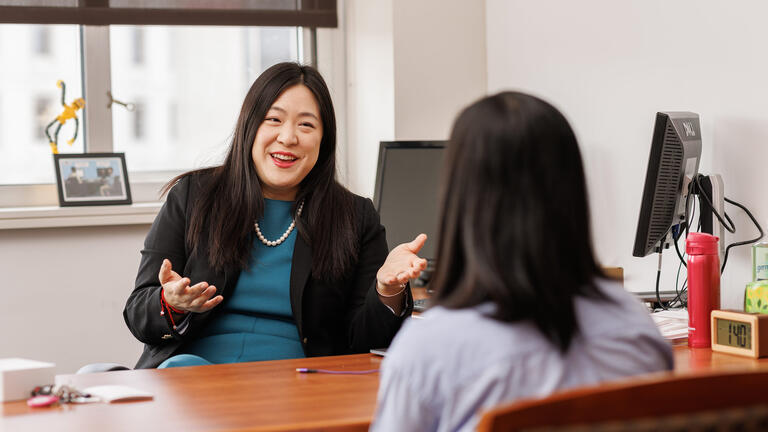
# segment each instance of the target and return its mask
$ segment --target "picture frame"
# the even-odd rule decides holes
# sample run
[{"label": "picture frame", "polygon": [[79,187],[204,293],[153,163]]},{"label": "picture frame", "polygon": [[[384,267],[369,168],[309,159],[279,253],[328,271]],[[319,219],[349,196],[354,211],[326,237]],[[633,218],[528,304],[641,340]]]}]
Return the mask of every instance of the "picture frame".
[{"label": "picture frame", "polygon": [[54,161],[60,207],[79,206],[93,206],[131,204],[132,200],[124,153],[79,153],[75,154],[54,154]]}]

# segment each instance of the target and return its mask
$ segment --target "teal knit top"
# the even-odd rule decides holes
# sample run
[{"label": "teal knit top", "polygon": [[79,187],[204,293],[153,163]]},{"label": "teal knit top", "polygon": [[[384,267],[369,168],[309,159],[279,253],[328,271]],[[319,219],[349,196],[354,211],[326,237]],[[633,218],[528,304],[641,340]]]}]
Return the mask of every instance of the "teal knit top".
[{"label": "teal knit top", "polygon": [[[295,228],[283,243],[274,247],[266,246],[254,235],[252,255],[249,268],[241,273],[233,293],[221,306],[221,310],[208,324],[198,339],[187,345],[183,352],[201,357],[212,363],[229,363],[304,357],[290,302],[289,287],[293,253],[297,232]],[[264,217],[259,222],[260,231],[269,240],[276,240],[285,232],[291,223],[293,202],[265,199]]]}]

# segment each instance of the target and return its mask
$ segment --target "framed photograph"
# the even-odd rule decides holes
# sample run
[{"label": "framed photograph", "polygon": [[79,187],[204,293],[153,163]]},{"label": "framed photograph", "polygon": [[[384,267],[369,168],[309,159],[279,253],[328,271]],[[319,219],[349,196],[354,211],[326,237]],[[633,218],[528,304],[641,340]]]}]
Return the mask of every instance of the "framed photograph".
[{"label": "framed photograph", "polygon": [[54,154],[54,158],[60,206],[82,206],[132,204],[131,196],[124,153],[87,153],[83,154]]}]

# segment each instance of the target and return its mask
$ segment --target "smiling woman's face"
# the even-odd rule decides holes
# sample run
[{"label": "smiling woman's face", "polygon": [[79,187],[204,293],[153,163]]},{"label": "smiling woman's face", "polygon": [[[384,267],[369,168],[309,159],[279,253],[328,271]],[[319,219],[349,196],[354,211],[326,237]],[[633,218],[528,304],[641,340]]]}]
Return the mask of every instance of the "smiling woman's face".
[{"label": "smiling woman's face", "polygon": [[252,148],[252,158],[259,178],[263,193],[265,198],[290,201],[294,200],[298,192],[300,183],[313,168],[318,159],[323,130],[317,101],[311,91],[304,84],[298,84],[287,89],[274,101],[258,129]]}]

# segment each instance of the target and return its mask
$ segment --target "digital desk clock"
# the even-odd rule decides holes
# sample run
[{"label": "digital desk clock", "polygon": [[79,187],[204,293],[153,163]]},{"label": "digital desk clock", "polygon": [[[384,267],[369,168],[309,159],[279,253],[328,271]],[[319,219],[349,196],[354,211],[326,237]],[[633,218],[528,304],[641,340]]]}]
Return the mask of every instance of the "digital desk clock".
[{"label": "digital desk clock", "polygon": [[768,356],[768,315],[733,311],[713,310],[711,314],[711,342],[712,350],[721,352],[758,358]]}]

